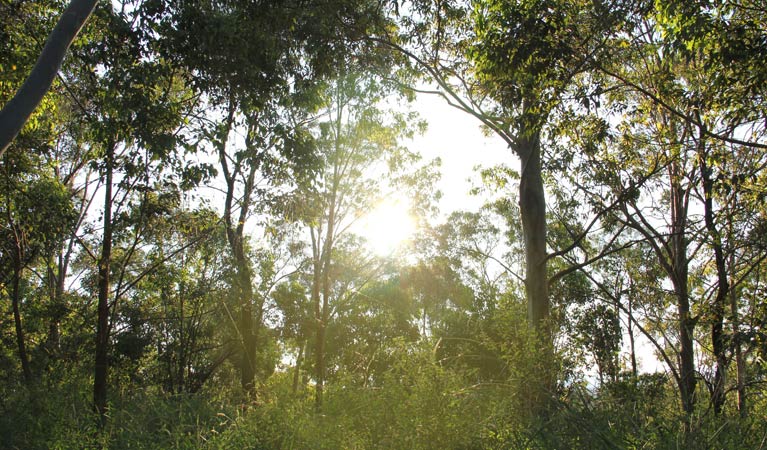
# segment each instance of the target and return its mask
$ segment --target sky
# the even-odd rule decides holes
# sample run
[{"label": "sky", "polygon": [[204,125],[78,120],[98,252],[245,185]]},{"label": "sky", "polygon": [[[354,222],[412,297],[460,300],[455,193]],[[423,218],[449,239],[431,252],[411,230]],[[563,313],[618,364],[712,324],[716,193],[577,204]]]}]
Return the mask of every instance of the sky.
[{"label": "sky", "polygon": [[503,163],[513,166],[517,165],[516,158],[501,139],[495,136],[484,136],[477,119],[449,105],[441,97],[431,94],[418,94],[417,100],[412,106],[428,123],[427,131],[423,135],[415,137],[412,141],[407,143],[410,149],[420,153],[426,161],[438,157],[442,160],[442,179],[437,187],[444,193],[439,206],[443,217],[456,210],[477,210],[485,200],[468,194],[472,186],[468,179],[476,178],[474,168],[478,166],[487,167]]}]

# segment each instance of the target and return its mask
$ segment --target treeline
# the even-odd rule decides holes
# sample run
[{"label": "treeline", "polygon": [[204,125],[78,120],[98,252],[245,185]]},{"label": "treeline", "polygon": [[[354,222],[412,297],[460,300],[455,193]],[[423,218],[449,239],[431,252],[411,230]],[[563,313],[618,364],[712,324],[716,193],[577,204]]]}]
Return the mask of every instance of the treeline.
[{"label": "treeline", "polygon": [[[0,368],[0,447],[18,448],[758,448],[765,443],[765,325],[767,129],[767,9],[761,2],[720,0],[703,2],[560,0],[419,1],[147,1],[100,2],[73,43],[51,89],[0,160],[0,297],[2,301]],[[406,143],[426,125],[408,106],[419,95],[437,95],[466,114],[466,127],[480,126],[509,145],[509,165],[480,169],[474,191],[488,200],[479,211],[458,211],[441,220],[437,216],[439,161],[424,161]],[[0,2],[0,104],[6,105],[22,85],[65,5],[51,1],[19,2]],[[392,195],[408,197],[420,230],[406,250],[381,257],[354,225]],[[655,359],[664,370],[649,374],[640,366]]]}]

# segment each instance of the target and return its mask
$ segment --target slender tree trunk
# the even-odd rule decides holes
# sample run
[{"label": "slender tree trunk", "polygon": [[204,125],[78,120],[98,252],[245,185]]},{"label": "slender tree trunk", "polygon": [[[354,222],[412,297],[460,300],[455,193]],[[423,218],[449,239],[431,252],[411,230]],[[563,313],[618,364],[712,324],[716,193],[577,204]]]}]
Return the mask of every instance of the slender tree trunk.
[{"label": "slender tree trunk", "polygon": [[335,179],[333,185],[333,191],[331,196],[327,219],[327,228],[324,241],[318,249],[320,258],[315,267],[315,276],[312,295],[315,300],[315,314],[317,321],[317,337],[315,353],[316,363],[316,382],[315,405],[318,410],[322,407],[326,364],[325,358],[326,329],[329,318],[330,272],[332,248],[334,244],[333,239],[335,231],[334,226],[335,222],[336,192],[339,180]]},{"label": "slender tree trunk", "polygon": [[637,361],[636,357],[635,342],[633,331],[633,322],[632,318],[633,312],[633,283],[630,282],[629,286],[628,301],[628,318],[627,331],[629,339],[632,376],[634,383],[636,383],[638,375]]},{"label": "slender tree trunk", "polygon": [[109,339],[109,315],[110,277],[113,227],[112,222],[112,192],[114,157],[115,145],[110,143],[107,147],[106,164],[106,177],[104,199],[102,252],[99,262],[98,275],[98,290],[97,327],[95,345],[95,365],[93,398],[95,410],[99,416],[99,423],[101,427],[106,426],[107,416],[107,395]]},{"label": "slender tree trunk", "polygon": [[315,361],[315,408],[320,409],[323,401],[324,373],[321,369],[324,365],[324,348],[325,326],[322,320],[323,314],[321,296],[320,298],[321,262],[319,252],[315,250],[314,270],[311,295],[314,308],[314,314],[316,331],[315,340],[315,349],[314,353]]},{"label": "slender tree trunk", "polygon": [[739,337],[739,328],[740,322],[737,307],[737,300],[735,292],[730,292],[730,300],[731,310],[733,319],[732,322],[734,341],[733,341],[736,364],[736,379],[738,406],[739,415],[742,419],[748,417],[746,383],[746,371],[745,362],[742,351],[741,343]]},{"label": "slender tree trunk", "polygon": [[[342,173],[344,169],[338,166],[340,162],[336,161],[333,171],[327,214],[327,225],[323,241],[318,231],[318,235],[314,245],[315,261],[315,275],[312,295],[315,300],[315,315],[317,326],[315,357],[316,361],[315,372],[316,376],[315,406],[318,411],[322,407],[326,369],[325,349],[326,345],[326,329],[329,318],[330,272],[335,233],[336,210]],[[340,140],[342,133],[342,124],[343,106],[339,103],[337,107],[334,125],[335,131],[334,153],[337,159],[342,151]],[[340,88],[337,84],[337,95],[341,98]],[[321,290],[321,305],[320,302],[320,288]]]},{"label": "slender tree trunk", "polygon": [[242,236],[238,236],[237,245],[235,252],[235,258],[237,269],[237,274],[240,310],[240,321],[239,325],[243,349],[243,357],[241,371],[241,386],[247,392],[253,394],[255,387],[256,361],[256,348],[254,324],[253,310],[252,306],[253,298],[252,278],[250,268],[245,255],[244,246],[242,242]]},{"label": "slender tree trunk", "polygon": [[671,241],[672,281],[674,286],[677,303],[680,349],[679,353],[680,363],[680,396],[683,408],[689,422],[695,407],[695,390],[697,382],[695,371],[693,339],[695,321],[691,316],[688,282],[687,241],[685,232],[687,221],[687,207],[685,190],[680,183],[679,168],[675,162],[670,167],[671,191],[671,214],[672,232]]},{"label": "slender tree trunk", "polygon": [[292,393],[294,396],[297,394],[300,377],[300,373],[303,360],[305,343],[301,341],[299,348],[296,360],[294,371],[292,387]]},{"label": "slender tree trunk", "polygon": [[[20,312],[20,281],[22,269],[21,258],[21,251],[19,247],[17,253],[14,257],[14,270],[12,282],[12,305],[17,343],[24,381],[26,384],[30,384],[32,380],[32,375],[25,344],[25,339]],[[17,242],[17,247],[21,244]]]},{"label": "slender tree trunk", "polygon": [[686,288],[679,287],[676,292],[678,305],[680,343],[680,380],[681,378],[680,392],[683,408],[686,414],[690,415],[694,412],[695,404],[695,390],[697,382],[695,375],[695,371],[693,341],[694,321],[690,316],[690,310],[689,299]]},{"label": "slender tree trunk", "polygon": [[[732,343],[734,351],[736,366],[736,382],[738,411],[741,418],[748,417],[746,383],[746,370],[744,357],[742,352],[742,348],[740,334],[740,318],[738,306],[738,295],[735,289],[730,289],[729,293],[729,297],[732,331]],[[734,273],[735,261],[735,255],[731,252],[729,264],[731,273]],[[731,238],[732,232],[732,223],[728,222],[728,233]]]},{"label": "slender tree trunk", "polygon": [[[49,285],[49,298],[50,302],[48,330],[48,334],[46,338],[46,347],[50,356],[55,358],[61,350],[60,337],[60,325],[64,312],[65,307],[63,297],[64,289],[63,276],[57,276],[51,263],[47,270],[47,281]],[[62,269],[62,257],[59,257],[59,273]]]},{"label": "slender tree trunk", "polygon": [[[188,355],[187,350],[191,350],[190,346],[192,344],[185,335],[186,331],[184,309],[184,299],[186,294],[184,290],[184,284],[182,280],[179,285],[179,302],[178,323],[179,321],[178,334],[179,350],[177,372],[177,383],[179,392],[186,391],[187,382],[186,375],[186,369],[188,365],[187,356]],[[173,295],[167,292],[165,297],[169,298]],[[183,267],[183,262],[181,262],[181,267]]]},{"label": "slender tree trunk", "polygon": [[316,405],[318,409],[322,407],[324,391],[324,384],[326,372],[326,330],[329,317],[329,303],[327,285],[327,272],[324,276],[323,284],[322,305],[320,323],[318,328],[316,357],[317,369]]},{"label": "slender tree trunk", "polygon": [[[329,279],[330,251],[332,244],[327,240],[332,238],[332,227],[329,220],[325,243],[320,251],[320,259],[315,265],[315,274],[312,289],[312,294],[315,304],[316,336],[315,349],[315,407],[320,410],[323,402],[325,373],[325,358],[326,330],[329,313]],[[330,217],[334,216],[330,213]]]},{"label": "slender tree trunk", "polygon": [[16,94],[0,111],[0,157],[21,130],[35,109],[49,89],[61,65],[69,47],[96,6],[97,0],[72,0],[51,32],[39,57],[29,76]]},{"label": "slender tree trunk", "polygon": [[715,224],[713,206],[713,193],[714,183],[712,177],[712,170],[707,163],[707,155],[705,150],[704,131],[701,130],[698,145],[698,156],[704,195],[704,220],[711,246],[714,252],[717,275],[717,289],[711,310],[712,314],[711,333],[713,352],[716,359],[716,366],[711,401],[715,415],[721,415],[726,398],[726,392],[725,387],[728,364],[726,339],[724,333],[724,313],[730,287],[727,274],[727,270],[720,231]]},{"label": "slender tree trunk", "polygon": [[[314,376],[315,380],[314,395],[314,406],[318,409],[322,408],[322,398],[325,385],[325,324],[322,319],[324,315],[322,308],[322,302],[319,293],[319,282],[312,287],[312,290],[317,289],[315,300],[315,321],[317,328],[317,333],[314,345]],[[313,297],[316,292],[312,292]]]}]

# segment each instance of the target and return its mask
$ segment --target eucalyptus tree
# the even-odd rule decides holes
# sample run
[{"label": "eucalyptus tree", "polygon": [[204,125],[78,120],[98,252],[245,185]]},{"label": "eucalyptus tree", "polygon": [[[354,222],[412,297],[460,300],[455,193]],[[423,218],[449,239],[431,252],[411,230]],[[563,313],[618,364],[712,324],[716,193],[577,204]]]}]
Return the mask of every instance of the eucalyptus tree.
[{"label": "eucalyptus tree", "polygon": [[[97,9],[86,31],[88,39],[72,50],[80,64],[73,65],[62,77],[76,106],[85,118],[81,138],[89,147],[93,168],[98,171],[98,194],[103,195],[100,236],[93,243],[100,248],[94,251],[86,240],[80,240],[84,252],[91,256],[97,268],[97,297],[95,353],[94,404],[103,425],[106,419],[110,342],[110,334],[116,324],[112,320],[129,281],[126,271],[127,264],[140,246],[146,230],[147,214],[139,215],[139,222],[126,226],[125,216],[135,203],[144,203],[152,189],[163,178],[171,185],[182,184],[172,173],[190,174],[177,151],[177,144],[182,136],[179,132],[189,99],[176,70],[154,53],[149,29],[139,27],[141,9],[129,8],[127,4],[110,4]],[[113,252],[117,234],[129,229],[130,237],[121,236],[117,255]]]},{"label": "eucalyptus tree", "polygon": [[519,204],[525,255],[525,285],[530,323],[542,332],[546,331],[550,307],[548,288],[547,262],[551,258],[546,247],[546,203],[543,179],[542,140],[551,111],[564,100],[573,79],[586,71],[601,57],[606,37],[621,30],[620,17],[628,6],[576,1],[479,1],[475,2],[415,2],[411,14],[401,20],[403,31],[397,38],[392,37],[385,43],[410,57],[437,87],[433,92],[444,97],[450,105],[466,112],[479,120],[481,124],[504,141],[520,160]]},{"label": "eucalyptus tree", "polygon": [[[42,265],[37,268],[44,273],[45,294],[41,298],[47,297],[48,334],[45,340],[46,354],[54,360],[60,348],[60,327],[67,310],[67,282],[70,262],[77,257],[78,250],[77,246],[78,232],[87,215],[93,196],[92,177],[95,167],[89,164],[92,158],[89,133],[85,125],[88,121],[88,113],[84,110],[79,96],[74,95],[82,78],[77,57],[71,57],[58,69],[59,77],[16,139],[8,148],[9,153],[29,152],[32,159],[68,190],[71,198],[78,211],[78,217],[64,239],[54,248],[49,248],[41,256]],[[2,19],[0,54],[3,69],[0,73],[0,103],[8,100],[22,83],[26,68],[32,65],[43,41],[40,37],[46,34],[57,18],[59,5],[47,1],[21,4],[6,3],[0,6],[0,15]],[[75,51],[83,45],[84,39],[72,47]]]},{"label": "eucalyptus tree", "polygon": [[[232,269],[226,250],[226,240],[220,218],[214,211],[204,208],[189,210],[180,205],[168,191],[159,190],[159,195],[153,195],[140,207],[152,209],[144,246],[138,268],[151,268],[143,278],[134,277],[126,297],[130,298],[116,315],[123,326],[115,333],[115,359],[122,359],[134,367],[122,368],[133,373],[148,373],[152,376],[136,380],[137,384],[149,382],[156,383],[169,393],[196,393],[213,377],[232,353],[233,347],[219,324],[229,321],[226,312],[229,308],[227,292],[231,283]],[[147,367],[147,356],[156,352],[156,359]]]},{"label": "eucalyptus tree", "polygon": [[[67,175],[70,158],[62,158],[61,149],[68,147],[65,136],[70,127],[67,123],[71,118],[69,102],[62,90],[58,88],[48,96],[14,144],[9,146],[2,163],[3,183],[2,194],[5,218],[3,251],[5,283],[9,284],[22,369],[26,380],[32,379],[21,319],[20,303],[28,296],[35,281],[23,276],[27,268],[38,268],[38,262],[46,261],[67,239],[62,229],[71,226],[71,208],[74,195],[72,187],[73,177]],[[3,24],[0,28],[0,59],[2,59],[0,75],[0,103],[9,100],[23,80],[23,71],[33,63],[37,44],[33,34],[48,27],[45,13],[54,6],[49,4],[21,5],[3,4],[0,9]],[[82,168],[82,158],[71,158],[80,160],[72,165],[71,172],[75,172]],[[53,307],[53,297],[48,307]]]},{"label": "eucalyptus tree", "polygon": [[31,267],[36,260],[50,253],[60,245],[75,218],[75,214],[70,195],[66,187],[58,183],[49,167],[38,168],[41,158],[34,157],[33,151],[20,152],[16,149],[4,155],[2,170],[2,189],[0,211],[3,217],[2,240],[0,247],[0,259],[3,276],[0,281],[7,289],[11,302],[20,364],[25,382],[30,383],[33,376],[30,365],[21,313],[21,306],[25,296],[24,287],[23,271]]},{"label": "eucalyptus tree", "polygon": [[[364,388],[381,387],[385,382],[384,374],[402,359],[402,344],[413,344],[421,339],[417,325],[418,305],[399,272],[396,264],[384,264],[373,277],[356,292],[349,291],[336,298],[332,319],[327,325],[326,342],[327,380],[339,379]],[[355,278],[371,277],[365,273],[366,268],[356,265],[365,249],[353,244],[342,246],[335,251],[337,279],[351,285]]]},{"label": "eucalyptus tree", "polygon": [[[661,2],[656,13],[645,7],[628,19],[634,24],[633,34],[619,37],[610,47],[614,57],[596,65],[599,80],[612,91],[602,99],[617,119],[625,122],[613,130],[603,118],[596,128],[601,143],[592,149],[602,156],[587,156],[585,179],[596,173],[602,184],[612,186],[612,194],[596,189],[587,194],[599,203],[609,196],[621,202],[622,225],[638,231],[652,246],[673,288],[677,310],[679,369],[676,378],[684,411],[690,416],[695,408],[698,374],[694,359],[696,326],[708,325],[714,362],[712,380],[708,384],[714,413],[721,414],[726,394],[726,377],[736,331],[737,307],[727,314],[732,288],[742,282],[734,267],[755,267],[762,260],[758,257],[736,263],[739,246],[757,248],[749,231],[754,224],[741,210],[742,200],[762,171],[761,155],[764,146],[763,107],[759,96],[732,96],[733,92],[758,91],[745,74],[754,56],[764,50],[754,39],[761,32],[748,17],[755,12],[738,5],[687,6]],[[735,39],[726,32],[738,30],[750,51],[737,55],[733,53]],[[726,230],[743,218],[742,242]],[[610,158],[599,149],[606,139],[618,148]],[[666,211],[654,200],[662,192]],[[588,135],[588,128],[574,134]]]},{"label": "eucalyptus tree", "polygon": [[197,145],[211,150],[217,160],[224,183],[223,215],[229,244],[237,270],[238,281],[235,287],[239,301],[236,326],[241,346],[240,370],[242,388],[253,392],[257,349],[265,298],[254,298],[252,264],[248,259],[246,225],[248,218],[283,203],[278,199],[301,182],[313,168],[312,138],[305,130],[312,114],[322,101],[316,88],[324,78],[334,73],[336,63],[353,54],[363,54],[364,45],[350,43],[359,29],[380,27],[382,18],[374,2],[309,2],[257,3],[237,1],[189,3],[180,2],[147,2],[145,11],[155,20],[161,53],[186,69],[191,84],[204,102],[205,108],[198,119]]},{"label": "eucalyptus tree", "polygon": [[314,314],[306,286],[308,283],[301,282],[299,274],[294,274],[287,280],[276,286],[271,296],[276,308],[282,316],[280,330],[280,336],[285,346],[297,348],[292,383],[292,394],[297,395],[299,388],[299,384],[302,379],[302,373],[307,374],[306,363],[311,351],[312,328]]},{"label": "eucalyptus tree", "polygon": [[341,245],[349,244],[350,229],[357,220],[374,206],[391,187],[384,184],[381,177],[387,175],[395,179],[396,174],[417,161],[417,156],[402,146],[399,141],[403,137],[411,136],[415,130],[407,123],[414,118],[384,110],[380,106],[388,88],[372,75],[341,71],[337,79],[329,83],[327,91],[328,104],[323,110],[318,126],[317,147],[321,161],[320,170],[306,191],[307,204],[302,218],[307,225],[311,240],[311,293],[316,331],[314,355],[315,361],[316,404],[318,408],[322,405],[326,365],[326,330],[334,308],[333,303],[352,296],[364,286],[378,264],[374,255],[362,253],[357,265],[363,276],[344,284],[338,279],[337,250]]}]

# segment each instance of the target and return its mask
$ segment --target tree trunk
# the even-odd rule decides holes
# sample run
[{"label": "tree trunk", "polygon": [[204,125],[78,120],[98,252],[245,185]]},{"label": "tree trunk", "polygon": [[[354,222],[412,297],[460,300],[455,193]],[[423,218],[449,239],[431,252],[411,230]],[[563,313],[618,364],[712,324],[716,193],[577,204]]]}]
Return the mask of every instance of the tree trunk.
[{"label": "tree trunk", "polygon": [[21,130],[35,109],[49,89],[60,68],[69,47],[84,24],[95,8],[97,0],[72,0],[51,32],[39,57],[29,76],[16,94],[0,111],[0,157]]},{"label": "tree trunk", "polygon": [[[234,124],[237,106],[233,95],[228,104],[228,114],[216,143],[220,163],[227,186],[224,213],[227,241],[232,252],[236,268],[235,286],[239,309],[237,329],[242,350],[240,365],[241,385],[244,391],[251,395],[255,395],[257,328],[261,323],[254,324],[252,274],[245,248],[244,228],[250,209],[258,164],[251,160],[236,158],[230,171],[229,158],[226,153],[228,138]],[[242,188],[238,217],[233,217],[236,190],[238,179],[244,167],[248,168],[246,180]],[[246,149],[250,152],[254,151],[253,135],[257,118],[249,121],[245,142]]]},{"label": "tree trunk", "polygon": [[292,393],[294,396],[297,394],[300,377],[300,373],[302,364],[302,360],[304,355],[304,349],[305,343],[301,341],[299,348],[296,360],[294,371],[292,387]]},{"label": "tree trunk", "polygon": [[539,376],[531,387],[529,407],[535,416],[546,417],[555,394],[557,382],[553,359],[554,355],[552,329],[549,320],[550,307],[548,289],[546,237],[546,211],[545,194],[542,175],[540,133],[540,128],[534,127],[529,131],[522,125],[515,150],[520,159],[521,167],[519,194],[519,203],[524,243],[526,272],[525,277],[525,286],[528,311],[528,321],[535,335],[538,352],[537,359],[539,363]]},{"label": "tree trunk", "polygon": [[252,304],[253,300],[253,293],[251,271],[246,258],[242,240],[244,236],[238,236],[235,252],[235,257],[237,269],[237,280],[239,296],[240,312],[240,318],[239,329],[241,336],[243,351],[243,356],[241,366],[241,385],[244,390],[252,395],[255,391],[256,357],[256,346]]},{"label": "tree trunk", "polygon": [[[312,295],[315,300],[315,315],[317,328],[315,353],[316,363],[315,371],[316,377],[315,406],[317,410],[321,409],[323,401],[325,374],[326,368],[325,351],[326,329],[329,318],[330,272],[334,242],[337,199],[342,170],[336,164],[334,168],[327,214],[327,227],[323,242],[319,229],[317,238],[314,242],[315,272]],[[342,133],[342,107],[339,107],[336,113],[335,124],[336,139],[334,143],[336,156],[340,155],[341,149],[339,140]],[[320,306],[320,282],[322,298]]]},{"label": "tree trunk", "polygon": [[321,313],[321,317],[319,323],[317,335],[316,361],[317,367],[316,405],[318,409],[322,408],[324,389],[324,385],[326,370],[326,360],[325,356],[326,338],[326,331],[329,314],[328,292],[323,288],[322,304]]},{"label": "tree trunk", "polygon": [[547,339],[549,332],[547,322],[550,307],[549,303],[548,290],[546,239],[546,212],[545,195],[542,176],[540,139],[540,133],[536,132],[529,136],[522,131],[516,151],[521,161],[521,176],[519,190],[519,203],[525,249],[526,271],[525,283],[528,308],[528,318],[532,326]]},{"label": "tree trunk", "polygon": [[688,425],[695,407],[695,389],[697,381],[695,371],[693,339],[695,320],[691,316],[688,286],[688,270],[686,229],[687,207],[685,190],[681,185],[678,164],[673,163],[670,169],[671,191],[671,221],[672,227],[671,246],[672,278],[677,302],[680,349],[679,353],[680,363],[680,377],[679,384],[681,402],[688,419]]},{"label": "tree trunk", "polygon": [[[732,344],[734,348],[734,352],[736,364],[736,382],[738,411],[741,418],[748,417],[746,383],[746,370],[744,357],[742,351],[740,332],[740,320],[738,308],[738,298],[736,289],[730,289],[729,296],[732,330]],[[729,265],[731,271],[734,271],[735,257],[731,252]],[[732,233],[732,224],[728,223],[729,233],[730,237]]]},{"label": "tree trunk", "polygon": [[95,348],[94,399],[95,410],[99,417],[99,427],[105,426],[107,418],[107,395],[109,336],[109,313],[110,279],[113,228],[112,223],[112,191],[115,145],[110,143],[107,147],[106,164],[106,178],[104,198],[103,227],[103,236],[101,257],[99,261],[98,278],[98,292],[97,325]]},{"label": "tree trunk", "polygon": [[[320,254],[316,249],[315,254],[314,271],[311,296],[314,308],[316,332],[315,345],[315,407],[320,410],[323,400],[324,374],[324,351],[325,329],[323,304],[320,294],[320,285],[322,265],[322,260],[318,259]],[[314,247],[317,248],[317,243]]]},{"label": "tree trunk", "polygon": [[[20,281],[22,269],[21,260],[21,249],[17,248],[17,255],[14,256],[14,270],[12,284],[12,305],[17,343],[24,381],[26,384],[30,384],[32,380],[32,375],[25,344],[25,339],[20,312]],[[17,247],[22,245],[17,242]]]},{"label": "tree trunk", "polygon": [[61,347],[60,324],[65,313],[65,308],[63,296],[64,292],[63,258],[60,254],[58,266],[59,276],[55,273],[51,263],[47,270],[47,281],[49,285],[49,295],[50,305],[49,314],[48,333],[45,346],[48,350],[49,356],[55,358],[60,353]]},{"label": "tree trunk", "polygon": [[698,143],[698,156],[704,195],[704,220],[711,246],[714,252],[717,275],[717,288],[712,309],[711,337],[714,355],[716,359],[716,365],[711,402],[715,415],[721,415],[726,398],[726,392],[725,387],[728,362],[726,340],[724,333],[724,313],[730,287],[727,274],[727,270],[720,231],[716,226],[714,219],[713,202],[713,193],[714,183],[712,179],[712,170],[708,165],[703,130]]},{"label": "tree trunk", "polygon": [[628,302],[628,310],[627,331],[630,347],[630,355],[633,384],[637,382],[638,372],[635,345],[635,340],[633,332],[633,322],[632,318],[633,312],[633,284],[631,281],[629,285]]},{"label": "tree trunk", "polygon": [[737,373],[738,410],[741,418],[748,418],[746,383],[746,370],[745,363],[740,342],[735,342],[735,353]]},{"label": "tree trunk", "polygon": [[686,414],[690,415],[694,412],[695,402],[695,390],[697,382],[695,375],[695,371],[693,341],[693,334],[695,322],[690,316],[690,312],[689,299],[686,288],[680,288],[677,292],[679,322],[680,344],[680,392],[683,408]]}]

